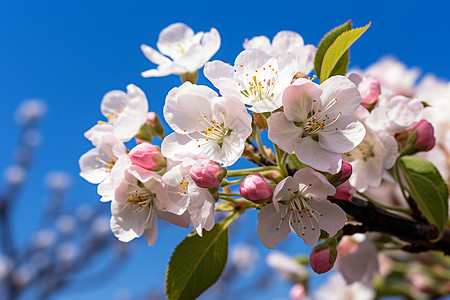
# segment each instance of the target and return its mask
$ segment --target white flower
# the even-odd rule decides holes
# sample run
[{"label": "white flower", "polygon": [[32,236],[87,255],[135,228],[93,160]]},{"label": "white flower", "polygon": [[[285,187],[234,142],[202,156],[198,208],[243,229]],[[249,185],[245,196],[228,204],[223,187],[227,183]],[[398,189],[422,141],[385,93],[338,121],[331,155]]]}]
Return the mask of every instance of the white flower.
[{"label": "white flower", "polygon": [[167,96],[164,108],[164,115],[167,122],[175,132],[167,136],[163,141],[161,147],[163,156],[176,160],[181,160],[184,153],[200,154],[209,159],[228,166],[233,164],[242,155],[245,145],[245,141],[252,131],[251,124],[251,118],[244,106],[237,99],[230,97],[220,97],[211,89],[205,86],[197,86],[186,82],[181,87],[172,89]]},{"label": "white flower", "polygon": [[344,159],[351,164],[353,169],[352,174],[349,180],[351,185],[356,188],[359,192],[364,192],[369,186],[374,187],[378,187],[381,183],[383,176],[387,176],[386,170],[390,169],[395,163],[395,161],[399,154],[398,151],[398,146],[394,137],[385,132],[374,132],[368,128],[366,128],[366,135],[363,141],[354,149],[344,154]]},{"label": "white flower", "polygon": [[241,100],[244,104],[248,105],[250,110],[260,113],[263,112],[269,112],[278,109],[282,105],[281,100],[284,89],[289,86],[296,71],[296,62],[295,57],[291,54],[283,54],[275,58],[261,50],[255,49],[250,49],[242,51],[236,58],[234,67],[220,61],[214,61],[206,64],[204,70],[205,75],[219,90],[223,96],[232,96]]},{"label": "white flower", "polygon": [[[127,87],[127,94],[119,90],[114,90],[107,93],[103,98],[101,104],[101,113],[108,119],[108,123],[113,126],[113,133],[119,140],[124,142],[128,141],[137,134],[142,125],[147,121],[148,103],[145,95],[142,90],[130,83]],[[98,123],[106,123],[101,121]]]},{"label": "white flower", "polygon": [[126,169],[122,180],[115,184],[114,198],[111,204],[111,208],[112,216],[110,222],[111,229],[116,237],[121,241],[127,242],[142,235],[146,237],[149,246],[154,246],[157,236],[157,217],[179,226],[188,227],[189,221],[186,215],[183,215],[183,210],[171,203],[167,196],[167,192],[158,174],[135,165],[131,165]]},{"label": "white flower", "polygon": [[343,277],[338,272],[329,277],[328,281],[317,290],[314,294],[314,299],[319,300],[331,300],[329,299],[338,300],[354,299],[363,300],[371,300],[375,299],[375,291],[370,287],[358,282],[356,282],[350,285],[347,285]]},{"label": "white flower", "polygon": [[109,175],[113,166],[120,156],[127,154],[125,145],[114,135],[113,126],[108,124],[99,124],[101,125],[96,125],[84,134],[96,147],[90,150],[81,156],[79,160],[79,165],[81,170],[80,175],[82,177],[90,183],[98,184],[105,180]]},{"label": "white flower", "polygon": [[274,251],[269,253],[266,257],[266,262],[269,266],[273,268],[285,279],[289,281],[297,282],[303,280],[308,277],[308,270],[302,265],[297,262],[291,257],[281,252],[277,251]]},{"label": "white flower", "polygon": [[189,174],[189,170],[196,162],[196,156],[186,156],[181,163],[171,168],[168,172],[164,174],[162,180],[166,184],[168,197],[177,206],[187,210],[193,225],[199,236],[202,236],[204,229],[208,231],[212,229],[215,223],[214,216],[215,200],[207,188],[202,188],[197,186]]},{"label": "white flower", "polygon": [[357,88],[350,80],[343,76],[334,76],[323,82],[320,86],[306,79],[299,79],[286,89],[283,95],[283,102],[284,112],[277,112],[268,118],[268,138],[283,150],[288,153],[294,151],[300,161],[316,169],[334,174],[340,170],[341,164],[341,154],[350,151],[363,140],[365,133],[364,126],[352,115],[359,106],[361,101],[361,97]]},{"label": "white flower", "polygon": [[390,98],[379,96],[376,107],[372,110],[370,114],[365,120],[367,126],[376,131],[385,131],[391,133],[397,133],[406,130],[411,125],[421,119],[423,109],[423,105],[419,99],[412,99],[402,96],[397,96]]},{"label": "white flower", "polygon": [[378,258],[378,250],[374,241],[380,236],[378,233],[369,233],[367,234],[355,234],[351,236],[344,236],[341,240],[338,246],[338,257],[336,263],[336,267],[341,272],[348,285],[358,281],[368,284],[371,283],[375,273],[378,273],[379,269]]},{"label": "white flower", "polygon": [[[220,46],[220,37],[218,31],[213,27],[210,32],[205,33],[201,32],[194,35],[193,29],[182,23],[176,23],[167,27],[161,31],[157,44],[158,51],[146,45],[142,45],[141,49],[146,57],[152,62],[158,65],[157,69],[152,69],[142,73],[142,77],[154,77],[165,76],[171,74],[181,74],[189,72],[195,72],[203,66],[218,50]],[[165,55],[172,59],[163,56]]]},{"label": "white flower", "polygon": [[333,185],[328,182],[325,176],[309,168],[304,168],[297,171],[293,177],[290,176],[282,180],[277,186],[274,192],[273,199],[273,203],[269,204],[262,208],[257,217],[258,221],[257,231],[260,239],[264,246],[271,249],[283,239],[285,239],[292,229],[296,232],[299,237],[303,238],[307,245],[314,246],[317,244],[321,230],[328,232],[330,236],[335,235],[338,230],[342,228],[346,221],[346,215],[341,208],[327,200],[327,196],[334,195],[336,191]]},{"label": "white flower", "polygon": [[384,57],[375,63],[371,65],[365,70],[364,74],[369,75],[378,79],[382,85],[387,88],[391,91],[396,95],[401,94],[409,96],[413,94],[414,90],[414,85],[416,80],[419,76],[420,72],[418,68],[414,68],[408,69],[405,64],[392,57]]},{"label": "white flower", "polygon": [[302,36],[297,33],[290,31],[281,31],[276,34],[271,43],[269,39],[265,36],[259,36],[255,37],[250,40],[246,39],[243,45],[244,49],[257,49],[262,50],[272,56],[277,57],[282,54],[287,53],[293,54],[296,58],[297,63],[296,72],[300,72],[303,75],[308,75],[313,70],[315,54],[317,50],[314,45],[305,45]]}]

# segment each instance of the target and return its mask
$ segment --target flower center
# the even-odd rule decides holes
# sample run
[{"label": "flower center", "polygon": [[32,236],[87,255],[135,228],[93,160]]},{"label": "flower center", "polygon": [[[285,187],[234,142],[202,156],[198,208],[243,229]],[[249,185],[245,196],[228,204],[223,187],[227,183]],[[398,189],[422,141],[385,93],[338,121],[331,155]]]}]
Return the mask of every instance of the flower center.
[{"label": "flower center", "polygon": [[187,195],[189,183],[184,176],[181,181],[177,184],[177,188],[180,190],[177,193],[177,195]]},{"label": "flower center", "polygon": [[129,197],[127,200],[128,203],[122,209],[123,211],[126,207],[137,208],[132,213],[138,213],[144,211],[148,207],[150,208],[147,216],[146,223],[147,223],[151,215],[151,206],[153,205],[153,201],[157,196],[146,188],[139,182],[135,187],[137,188],[129,192]]},{"label": "flower center", "polygon": [[[312,184],[305,185],[300,183],[298,192],[291,192],[291,198],[285,203],[286,207],[282,213],[280,222],[276,230],[278,230],[281,224],[287,217],[291,226],[299,224],[302,231],[301,235],[305,237],[305,232],[309,226],[313,231],[316,230],[312,220],[315,219],[318,224],[318,217],[324,216],[310,207],[307,203],[308,200],[313,199],[313,196],[306,197],[303,193]],[[290,189],[287,190],[290,191]]]},{"label": "flower center", "polygon": [[[253,103],[257,102],[261,100],[272,100],[274,95],[273,91],[275,86],[278,81],[278,72],[277,67],[271,64],[267,64],[262,67],[253,71],[244,70],[240,70],[237,72],[241,73],[239,85],[241,94],[249,99]],[[244,68],[244,66],[240,64],[239,68]]]},{"label": "flower center", "polygon": [[96,157],[95,160],[99,163],[95,165],[94,166],[95,169],[100,169],[100,170],[105,172],[110,173],[112,168],[115,163],[115,160],[114,160],[110,157],[104,153],[103,154],[102,152],[100,157]]},{"label": "flower center", "polygon": [[220,124],[217,120],[209,119],[207,115],[202,115],[202,118],[198,119],[200,126],[195,128],[196,132],[200,133],[203,138],[194,138],[198,143],[197,147],[200,147],[210,143],[215,143],[222,147],[225,137],[230,135],[233,130],[229,128],[227,128],[224,116],[224,112],[221,112],[220,115],[222,117],[222,121]]},{"label": "flower center", "polygon": [[344,154],[346,158],[350,158],[352,160],[362,159],[366,162],[369,157],[371,157],[375,156],[373,152],[373,148],[371,144],[370,144],[365,140],[364,139],[361,143],[352,150]]},{"label": "flower center", "polygon": [[[337,98],[335,98],[329,102],[325,108],[321,109],[314,110],[314,104],[310,113],[308,114],[309,118],[306,122],[303,123],[304,133],[310,135],[315,135],[337,121],[342,113],[341,111],[337,112],[334,112],[330,109],[338,102]],[[313,100],[313,104],[317,102],[317,100]],[[339,130],[336,127],[335,130]]]}]

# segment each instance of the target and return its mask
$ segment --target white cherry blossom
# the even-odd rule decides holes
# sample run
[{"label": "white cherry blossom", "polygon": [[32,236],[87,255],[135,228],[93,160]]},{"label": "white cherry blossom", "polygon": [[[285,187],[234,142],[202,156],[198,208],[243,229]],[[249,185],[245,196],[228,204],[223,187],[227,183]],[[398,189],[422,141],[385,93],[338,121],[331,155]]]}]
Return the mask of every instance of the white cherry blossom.
[{"label": "white cherry blossom", "polygon": [[378,187],[381,183],[382,178],[388,176],[386,170],[390,169],[395,163],[395,161],[399,154],[398,151],[398,146],[394,137],[385,132],[375,132],[368,128],[366,128],[366,135],[364,139],[357,147],[343,155],[344,159],[352,165],[353,171],[349,180],[350,184],[360,192],[364,192],[369,187]]},{"label": "white cherry blossom", "polygon": [[297,63],[296,70],[301,75],[308,75],[314,68],[314,60],[317,49],[314,45],[305,45],[302,36],[297,33],[290,31],[281,31],[276,34],[271,43],[269,39],[265,36],[257,36],[249,40],[246,39],[243,45],[244,49],[258,49],[263,51],[274,57],[277,57],[285,53],[292,53],[296,58]]},{"label": "white cherry blossom", "polygon": [[325,176],[309,168],[304,168],[297,171],[293,177],[289,176],[282,180],[277,186],[274,192],[273,198],[273,202],[262,208],[257,217],[258,221],[257,231],[262,244],[268,248],[272,249],[293,230],[302,238],[307,245],[314,246],[317,244],[321,230],[328,232],[330,236],[335,235],[339,229],[343,227],[347,219],[344,211],[338,206],[327,200],[327,196],[331,196],[335,194],[336,190],[327,180]]},{"label": "white cherry blossom", "polygon": [[275,58],[261,50],[257,49],[251,49],[242,51],[236,58],[234,67],[221,61],[216,61],[210,62],[205,65],[204,72],[205,76],[217,87],[223,96],[232,96],[241,100],[244,104],[248,105],[250,110],[260,113],[265,112],[269,112],[278,109],[282,105],[281,100],[284,89],[289,86],[296,71],[296,61],[294,56],[289,53],[283,54]]},{"label": "white cherry blossom", "polygon": [[202,188],[196,185],[189,173],[189,169],[196,163],[197,159],[201,159],[204,157],[192,155],[187,155],[180,163],[172,167],[168,172],[163,175],[162,179],[167,188],[167,193],[172,203],[187,210],[193,225],[199,236],[202,236],[204,229],[208,231],[212,229],[215,223],[214,216],[215,200],[207,188]]},{"label": "white cherry blossom", "polygon": [[286,152],[291,154],[293,150],[300,161],[318,170],[335,174],[341,169],[341,154],[350,151],[363,140],[365,133],[364,126],[352,115],[359,106],[361,101],[360,93],[354,84],[344,76],[334,76],[323,82],[320,86],[306,79],[299,79],[286,89],[283,95],[283,103],[284,111],[273,114],[268,120],[268,138]]},{"label": "white cherry blossom", "polygon": [[108,124],[103,124],[99,125],[96,125],[84,134],[96,147],[90,150],[81,156],[79,160],[80,170],[81,168],[80,176],[87,180],[89,182],[97,184],[105,180],[109,175],[113,166],[120,156],[127,154],[125,145],[113,134],[113,126]]},{"label": "white cherry blossom", "polygon": [[107,123],[113,126],[113,133],[120,141],[127,142],[137,134],[142,125],[147,121],[148,105],[147,99],[143,91],[133,84],[129,84],[127,87],[127,93],[119,90],[114,90],[106,93],[101,102],[101,112],[108,120],[108,122],[99,121],[99,124]]},{"label": "white cherry blossom", "polygon": [[143,77],[158,77],[173,74],[179,74],[195,72],[199,69],[217,52],[220,47],[220,36],[217,30],[213,28],[208,33],[200,32],[196,33],[189,27],[182,23],[175,23],[167,27],[161,31],[157,44],[158,51],[146,45],[142,45],[141,49],[146,57],[152,62],[158,65],[157,69],[152,69],[141,73]]},{"label": "white cherry blossom", "polygon": [[319,300],[327,300],[331,299],[336,300],[346,300],[350,299],[367,300],[371,300],[375,299],[376,294],[375,290],[371,287],[361,283],[357,282],[347,285],[344,279],[341,274],[336,273],[329,277],[327,282],[321,286],[319,288],[314,294],[314,299]]},{"label": "white cherry blossom", "polygon": [[419,121],[421,118],[423,110],[423,105],[421,101],[417,99],[413,99],[403,96],[395,96],[391,98],[382,96],[379,96],[376,107],[372,110],[370,114],[365,120],[367,126],[376,131],[385,131],[393,134],[399,132],[406,130],[411,125],[415,122]]},{"label": "white cherry blossom", "polygon": [[251,125],[252,121],[244,106],[239,100],[232,97],[219,97],[210,87],[194,85],[186,81],[181,87],[172,89],[167,96],[164,108],[164,115],[167,122],[175,132],[167,136],[163,141],[161,147],[164,156],[175,160],[181,160],[185,153],[199,154],[226,166],[232,165],[242,155],[245,145],[245,141],[252,131]]},{"label": "white cherry blossom", "polygon": [[111,208],[112,216],[110,222],[111,229],[117,238],[121,241],[127,242],[142,235],[146,237],[149,247],[155,244],[157,236],[157,217],[182,227],[188,227],[189,221],[186,214],[184,214],[184,209],[176,206],[168,199],[167,192],[158,174],[152,171],[146,170],[136,165],[132,165],[125,169],[122,180],[114,182],[114,198],[111,204]]}]

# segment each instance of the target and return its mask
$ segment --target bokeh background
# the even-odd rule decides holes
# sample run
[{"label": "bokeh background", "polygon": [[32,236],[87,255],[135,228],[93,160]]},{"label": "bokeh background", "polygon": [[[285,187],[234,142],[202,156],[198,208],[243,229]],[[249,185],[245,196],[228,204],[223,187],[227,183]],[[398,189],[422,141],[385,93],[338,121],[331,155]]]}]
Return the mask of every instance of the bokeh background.
[{"label": "bokeh background", "polygon": [[[100,113],[100,101],[105,93],[114,89],[125,90],[127,84],[134,83],[147,94],[150,110],[161,113],[165,97],[170,89],[181,84],[179,77],[174,75],[161,78],[141,78],[140,73],[155,66],[145,58],[140,49],[142,42],[155,48],[160,30],[173,23],[182,21],[197,31],[208,31],[214,26],[221,34],[222,46],[213,58],[232,63],[241,50],[244,39],[264,34],[271,39],[280,30],[291,30],[300,33],[307,44],[317,45],[326,32],[350,19],[356,28],[372,22],[370,29],[350,48],[351,67],[365,68],[387,54],[393,55],[410,67],[418,66],[424,74],[431,73],[443,78],[450,78],[449,32],[450,5],[448,1],[240,1],[8,1],[1,0],[0,5],[0,122],[1,129],[0,171],[6,170],[12,161],[14,145],[17,141],[18,129],[14,120],[14,112],[23,100],[33,98],[43,99],[47,104],[47,114],[39,127],[43,140],[37,149],[27,184],[14,205],[12,225],[16,246],[25,245],[38,226],[41,211],[45,205],[46,189],[44,178],[49,171],[56,170],[68,172],[72,178],[65,205],[66,211],[75,210],[80,204],[88,204],[108,214],[108,205],[99,203],[96,187],[79,177],[78,158],[92,146],[82,134],[103,117]],[[147,247],[144,239],[134,241],[126,245],[129,252],[125,262],[112,274],[97,278],[88,285],[73,284],[54,295],[53,299],[119,299],[140,298],[150,293],[161,294],[164,289],[164,274],[171,252],[189,231],[161,223],[157,244],[152,248]],[[258,244],[256,233],[256,214],[249,213],[233,230],[231,240],[232,245],[246,242],[256,246],[256,271],[246,276],[229,291],[223,291],[223,299],[236,298],[236,293],[248,299],[287,299],[291,286],[274,274],[255,280],[261,273],[258,269],[268,273],[264,258],[268,251]],[[291,237],[279,245],[279,249],[291,254],[301,253],[309,254],[309,250],[299,238]],[[98,256],[84,274],[95,273],[112,253]],[[324,279],[323,275],[314,277],[313,287],[318,286]],[[198,83],[210,85],[200,70]],[[24,295],[23,299],[36,299],[32,291]],[[245,280],[259,282],[245,286]],[[270,289],[262,289],[261,282]],[[238,288],[244,286],[244,292]]]}]

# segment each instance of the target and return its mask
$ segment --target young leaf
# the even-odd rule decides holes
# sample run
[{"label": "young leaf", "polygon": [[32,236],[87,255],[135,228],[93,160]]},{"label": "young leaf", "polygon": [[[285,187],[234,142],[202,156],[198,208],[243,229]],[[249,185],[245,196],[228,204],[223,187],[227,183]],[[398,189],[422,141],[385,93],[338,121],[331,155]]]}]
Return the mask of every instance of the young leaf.
[{"label": "young leaf", "polygon": [[[321,40],[318,47],[315,58],[314,64],[315,72],[320,79],[320,74],[322,66],[323,59],[328,49],[341,34],[352,29],[352,25],[350,20],[345,23],[333,29],[326,34]],[[340,66],[344,65],[348,65],[348,55],[346,56],[347,60],[345,63],[345,54],[337,64]],[[345,71],[344,74],[345,76]],[[339,74],[334,74],[337,75]]]},{"label": "young leaf", "polygon": [[197,297],[218,280],[226,264],[228,249],[228,227],[237,215],[233,214],[224,220],[216,224],[212,230],[203,232],[203,238],[194,233],[189,235],[177,246],[170,260],[166,274],[166,295],[168,300],[189,299],[193,299]]},{"label": "young leaf", "polygon": [[438,240],[442,237],[448,217],[448,188],[435,166],[430,162],[422,158],[409,156],[403,156],[399,161],[401,170],[409,188],[411,196],[416,202],[430,224],[434,225],[438,228],[439,232]]},{"label": "young leaf", "polygon": [[370,23],[364,27],[353,29],[345,32],[340,35],[327,50],[323,59],[319,78],[321,83],[331,76],[333,70],[337,65],[342,56],[346,53],[351,45],[370,27],[371,23]]}]

